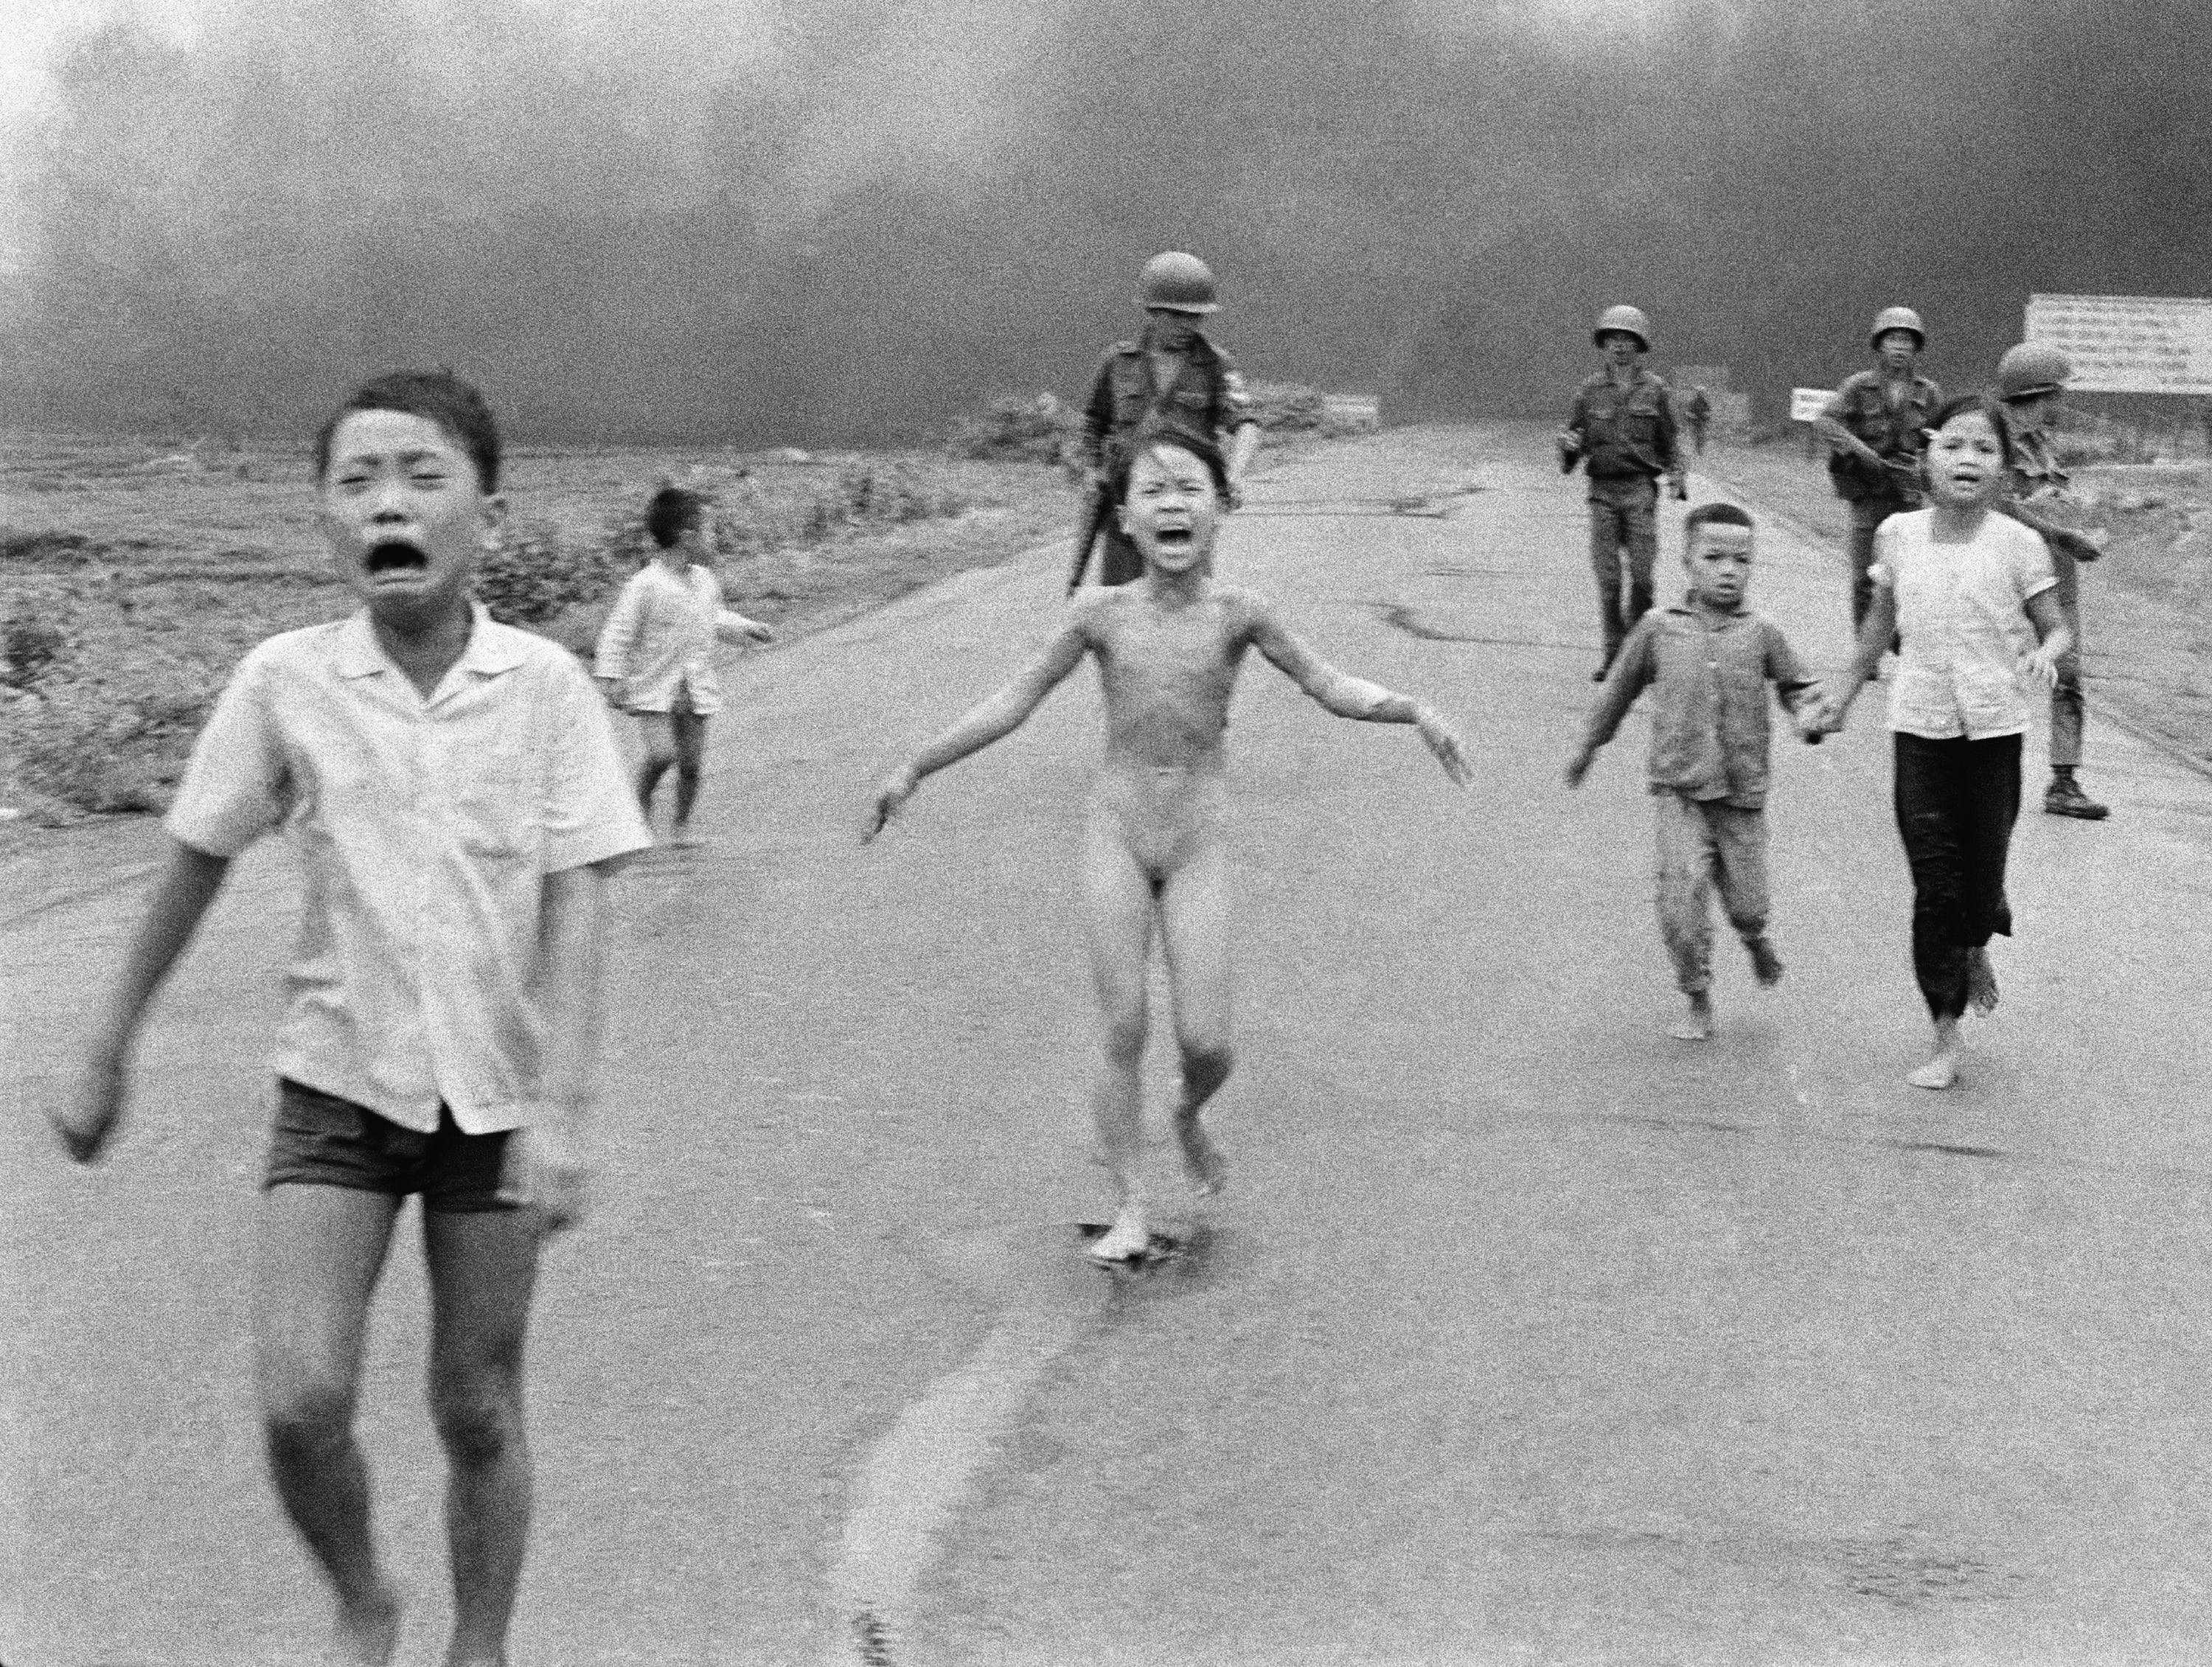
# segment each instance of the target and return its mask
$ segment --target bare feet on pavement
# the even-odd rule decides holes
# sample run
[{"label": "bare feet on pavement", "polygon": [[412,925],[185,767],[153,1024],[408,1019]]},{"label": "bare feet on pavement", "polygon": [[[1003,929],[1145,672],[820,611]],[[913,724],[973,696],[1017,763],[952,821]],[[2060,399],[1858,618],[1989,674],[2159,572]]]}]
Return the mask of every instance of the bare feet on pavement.
[{"label": "bare feet on pavement", "polygon": [[1755,977],[1760,986],[1771,989],[1784,976],[1784,967],[1769,940],[1762,935],[1744,940]]},{"label": "bare feet on pavement", "polygon": [[1986,1018],[1995,1012],[1999,1003],[1998,984],[1986,948],[1982,946],[1971,952],[1968,968],[1968,1000],[1971,1009],[1978,1017]]},{"label": "bare feet on pavement", "polygon": [[1091,1245],[1088,1253],[1091,1260],[1103,1265],[1132,1262],[1141,1258],[1148,1250],[1150,1241],[1148,1226],[1142,1201],[1132,1199],[1122,1206],[1109,1230]]},{"label": "bare feet on pavement", "polygon": [[1225,1161],[1215,1147],[1195,1115],[1177,1116],[1175,1129],[1181,1147],[1185,1173],[1196,1195],[1204,1199],[1218,1195],[1225,1187],[1228,1171]]},{"label": "bare feet on pavement", "polygon": [[388,1585],[380,1585],[356,1603],[341,1603],[333,1633],[332,1659],[337,1667],[388,1667],[396,1650],[401,1616],[401,1603],[398,1592]]},{"label": "bare feet on pavement", "polygon": [[1928,1062],[1908,1075],[1909,1085],[1931,1090],[1947,1090],[1956,1082],[1959,1055],[1958,1021],[1955,1018],[1936,1022],[1935,1049]]},{"label": "bare feet on pavement", "polygon": [[1692,1042],[1710,1041],[1713,1033],[1713,1015],[1709,995],[1701,992],[1687,995],[1685,1014],[1668,1028],[1668,1034],[1676,1039]]}]

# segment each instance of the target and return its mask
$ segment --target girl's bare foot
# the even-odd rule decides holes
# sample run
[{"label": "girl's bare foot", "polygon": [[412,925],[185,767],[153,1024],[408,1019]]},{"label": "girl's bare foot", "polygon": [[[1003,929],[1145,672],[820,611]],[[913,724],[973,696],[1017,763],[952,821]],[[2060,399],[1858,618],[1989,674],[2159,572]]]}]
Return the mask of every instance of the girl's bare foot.
[{"label": "girl's bare foot", "polygon": [[1146,1253],[1151,1240],[1143,1202],[1133,1198],[1124,1202],[1109,1230],[1090,1246],[1088,1255],[1093,1262],[1105,1266],[1139,1260]]},{"label": "girl's bare foot", "polygon": [[1713,1014],[1709,995],[1703,992],[1688,994],[1686,1009],[1682,1018],[1669,1027],[1668,1034],[1677,1039],[1694,1042],[1710,1040],[1713,1033]]},{"label": "girl's bare foot", "polygon": [[401,1603],[397,1591],[381,1584],[356,1603],[341,1602],[333,1634],[333,1660],[341,1667],[387,1667],[395,1652],[401,1616]]},{"label": "girl's bare foot", "polygon": [[1178,1116],[1175,1127],[1181,1147],[1185,1171],[1195,1195],[1202,1198],[1216,1196],[1224,1189],[1228,1168],[1218,1148],[1213,1146],[1196,1116]]},{"label": "girl's bare foot", "polygon": [[1968,997],[1970,1007],[1977,1016],[1986,1018],[1996,1009],[1999,1001],[1998,985],[1985,946],[1971,951],[1968,969]]},{"label": "girl's bare foot", "polygon": [[1958,1019],[1951,1018],[1936,1022],[1935,1048],[1929,1061],[1908,1075],[1909,1085],[1931,1090],[1945,1090],[1956,1082],[1959,1055]]}]

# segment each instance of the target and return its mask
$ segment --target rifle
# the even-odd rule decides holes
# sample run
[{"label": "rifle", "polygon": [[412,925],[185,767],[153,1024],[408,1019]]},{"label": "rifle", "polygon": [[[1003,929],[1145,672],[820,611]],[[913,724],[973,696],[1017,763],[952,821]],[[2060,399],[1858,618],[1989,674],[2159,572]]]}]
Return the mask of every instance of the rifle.
[{"label": "rifle", "polygon": [[1067,582],[1067,593],[1072,595],[1083,582],[1095,545],[1106,526],[1113,508],[1111,490],[1103,483],[1091,485],[1087,490],[1083,515],[1078,525],[1074,561]]}]

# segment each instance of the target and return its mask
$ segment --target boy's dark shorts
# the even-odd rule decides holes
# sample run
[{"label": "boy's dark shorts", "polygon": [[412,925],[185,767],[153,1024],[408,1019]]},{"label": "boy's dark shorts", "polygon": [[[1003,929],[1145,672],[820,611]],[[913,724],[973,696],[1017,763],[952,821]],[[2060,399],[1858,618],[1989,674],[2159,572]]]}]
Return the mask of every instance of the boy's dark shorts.
[{"label": "boy's dark shorts", "polygon": [[419,1192],[426,1212],[483,1213],[518,1208],[499,1195],[505,1150],[512,1130],[474,1136],[460,1129],[442,1104],[434,1135],[409,1129],[350,1101],[281,1077],[264,1190],[287,1184],[330,1185],[400,1197]]}]

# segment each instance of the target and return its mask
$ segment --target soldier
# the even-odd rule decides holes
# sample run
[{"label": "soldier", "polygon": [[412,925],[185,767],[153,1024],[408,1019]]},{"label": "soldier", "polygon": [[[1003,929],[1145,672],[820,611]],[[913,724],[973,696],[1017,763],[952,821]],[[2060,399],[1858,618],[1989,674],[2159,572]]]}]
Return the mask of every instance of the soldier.
[{"label": "soldier", "polygon": [[[1605,367],[1578,386],[1565,427],[1556,436],[1563,471],[1571,472],[1579,459],[1585,463],[1591,519],[1590,549],[1601,621],[1603,659],[1592,680],[1603,681],[1630,627],[1652,607],[1658,477],[1668,477],[1676,499],[1687,497],[1674,403],[1664,383],[1638,362],[1651,346],[1648,316],[1633,306],[1614,306],[1600,315],[1592,338],[1604,357]],[[1621,559],[1625,551],[1628,565],[1628,616],[1623,618]]]},{"label": "soldier", "polygon": [[1874,320],[1869,338],[1877,364],[1848,377],[1812,426],[1832,450],[1829,470],[1838,495],[1850,504],[1849,554],[1851,575],[1851,618],[1855,636],[1864,618],[1873,593],[1869,576],[1875,530],[1887,517],[1917,507],[1922,500],[1918,483],[1923,435],[1943,398],[1938,384],[1917,373],[1917,360],[1927,340],[1923,320],[1914,309],[1900,306],[1884,308]]},{"label": "soldier", "polygon": [[2054,592],[2071,644],[2057,662],[2057,680],[2051,697],[2049,757],[2052,775],[2043,801],[2045,813],[2094,820],[2108,816],[2108,806],[2090,798],[2075,780],[2082,750],[2085,710],[2080,672],[2081,630],[2078,598],[2078,564],[2099,558],[2102,546],[2076,526],[2082,512],[2068,489],[2069,477],[2058,465],[2048,429],[2073,371],[2065,354],[2052,347],[2026,343],[2008,349],[1998,362],[1996,393],[2003,407],[2014,447],[2001,511],[2044,536],[2058,582]]},{"label": "soldier", "polygon": [[1702,385],[1693,386],[1683,409],[1691,428],[1696,453],[1701,456],[1705,448],[1707,432],[1712,409],[1710,395]]},{"label": "soldier", "polygon": [[1107,586],[1127,584],[1143,574],[1143,560],[1120,525],[1119,503],[1110,483],[1123,477],[1139,429],[1163,437],[1179,435],[1226,454],[1229,506],[1240,504],[1242,479],[1260,442],[1261,432],[1242,378],[1231,360],[1200,329],[1200,321],[1218,309],[1215,278],[1205,263],[1189,253],[1170,251],[1155,256],[1142,270],[1139,301],[1148,317],[1140,338],[1115,344],[1101,366],[1085,406],[1084,456],[1090,493],[1069,583],[1071,593],[1080,584],[1094,539],[1105,545],[1099,580]]}]

